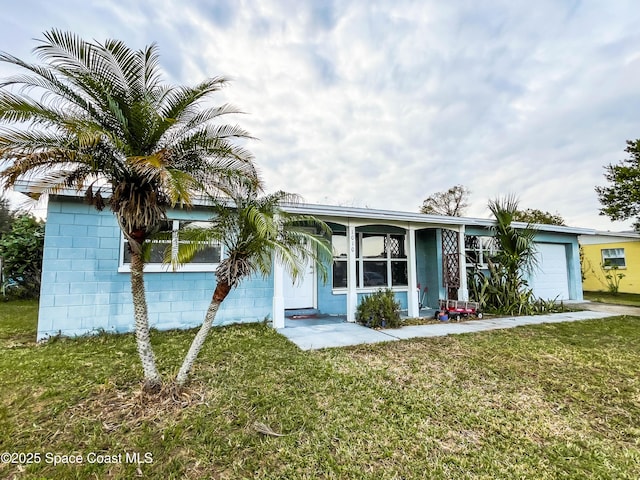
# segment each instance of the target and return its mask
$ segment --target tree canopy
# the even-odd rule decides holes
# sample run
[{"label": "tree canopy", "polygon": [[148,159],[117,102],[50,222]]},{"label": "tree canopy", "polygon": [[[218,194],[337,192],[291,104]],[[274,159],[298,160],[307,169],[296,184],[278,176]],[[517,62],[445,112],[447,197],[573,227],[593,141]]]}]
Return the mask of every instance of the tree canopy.
[{"label": "tree canopy", "polygon": [[471,192],[468,188],[462,185],[455,185],[445,191],[438,192],[431,195],[424,200],[420,209],[420,213],[427,214],[453,216],[463,216],[466,209],[469,206],[468,199]]},{"label": "tree canopy", "polygon": [[553,214],[548,212],[537,209],[527,209],[523,210],[518,210],[514,212],[512,220],[532,224],[541,224],[558,225],[562,226],[566,224],[564,220],[558,213]]},{"label": "tree canopy", "polygon": [[[200,330],[193,342],[176,378],[176,382],[180,387],[185,384],[193,364],[207,336],[220,305],[232,289],[238,286],[241,281],[252,275],[268,276],[271,272],[274,262],[278,262],[294,281],[301,278],[309,262],[315,264],[323,281],[329,276],[325,264],[331,257],[331,248],[327,237],[331,231],[325,223],[310,215],[292,214],[283,209],[281,205],[298,203],[300,199],[297,195],[281,191],[261,196],[253,186],[247,184],[245,188],[228,188],[229,202],[214,202],[210,228],[186,230],[181,238],[188,241],[179,243],[177,262],[190,261],[196,252],[212,242],[224,245],[226,256],[215,271],[216,285],[211,302]],[[168,248],[165,254],[165,261],[169,262],[174,258]]]},{"label": "tree canopy", "polygon": [[600,214],[608,216],[613,220],[622,220],[635,219],[634,225],[635,231],[640,231],[640,139],[627,140],[625,152],[630,156],[617,164],[610,164],[604,167],[606,172],[604,176],[610,184],[606,186],[599,186],[595,188],[601,205]]},{"label": "tree canopy", "polygon": [[150,341],[148,316],[143,277],[145,243],[161,227],[169,207],[192,205],[195,194],[217,194],[219,182],[235,178],[261,186],[250,152],[233,142],[252,137],[239,126],[214,123],[226,115],[240,112],[233,105],[211,106],[204,103],[229,82],[223,77],[207,78],[193,87],[169,85],[162,81],[158,49],[155,44],[135,51],[119,40],[87,41],[72,33],[55,30],[45,32],[34,52],[43,63],[30,64],[6,52],[0,52],[0,61],[19,68],[22,73],[0,80],[0,160],[10,163],[0,174],[4,187],[10,187],[23,178],[35,178],[45,192],[56,192],[64,188],[72,188],[85,193],[86,200],[100,210],[108,205],[116,217],[131,253],[131,283],[138,350],[144,370],[146,389],[157,389],[161,383]]},{"label": "tree canopy", "polygon": [[6,232],[10,231],[15,215],[10,206],[10,202],[8,198],[0,194],[0,237]]},{"label": "tree canopy", "polygon": [[24,296],[35,297],[39,295],[44,243],[44,223],[27,214],[18,215],[12,222],[10,230],[2,235],[0,242],[0,256],[2,260],[3,274],[5,281],[10,280],[16,285],[20,287]]}]

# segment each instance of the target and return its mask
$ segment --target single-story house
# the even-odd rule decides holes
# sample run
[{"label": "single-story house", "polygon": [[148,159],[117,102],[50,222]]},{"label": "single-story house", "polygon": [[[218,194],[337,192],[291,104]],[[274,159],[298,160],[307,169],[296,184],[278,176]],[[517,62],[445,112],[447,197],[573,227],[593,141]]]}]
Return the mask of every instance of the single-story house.
[{"label": "single-story house", "polygon": [[582,252],[582,264],[584,280],[584,291],[609,291],[610,284],[614,279],[607,279],[607,275],[625,275],[619,281],[619,292],[640,294],[640,234],[633,232],[616,232],[598,231],[593,235],[580,235],[579,240]]},{"label": "single-story house", "polygon": [[[285,327],[285,312],[310,308],[323,314],[343,316],[348,321],[354,321],[358,302],[364,296],[382,287],[390,287],[408,316],[419,316],[421,305],[437,307],[439,298],[468,299],[466,270],[474,261],[481,269],[493,246],[489,231],[491,220],[336,206],[302,204],[285,208],[295,212],[314,215],[330,225],[334,257],[329,269],[329,280],[324,284],[311,264],[302,281],[294,285],[280,266],[276,263],[269,278],[249,278],[230,293],[218,313],[216,324],[260,321],[269,318],[277,328]],[[59,334],[74,336],[98,331],[124,332],[133,330],[133,308],[130,287],[128,252],[114,216],[108,209],[100,212],[86,204],[73,191],[50,196],[48,202],[37,339]],[[145,269],[145,276],[150,325],[159,329],[188,328],[201,324],[215,286],[214,270],[225,251],[213,246],[176,272],[161,263],[160,255],[154,254]],[[537,240],[541,266],[529,281],[536,295],[547,299],[582,300],[582,290],[578,236],[592,234],[593,230],[555,226],[540,226]],[[188,210],[170,210],[166,230],[175,232],[195,222],[206,222],[211,216],[205,204]],[[23,192],[33,191],[33,186],[25,185]]]}]

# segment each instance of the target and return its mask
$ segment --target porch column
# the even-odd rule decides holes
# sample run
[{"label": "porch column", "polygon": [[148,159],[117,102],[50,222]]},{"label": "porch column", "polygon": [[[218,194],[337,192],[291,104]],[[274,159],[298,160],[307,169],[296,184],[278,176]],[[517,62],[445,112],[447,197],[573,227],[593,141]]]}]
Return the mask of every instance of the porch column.
[{"label": "porch column", "polygon": [[282,264],[274,255],[273,274],[273,299],[272,308],[273,328],[285,328],[284,302],[283,288],[284,282],[284,269]]},{"label": "porch column", "polygon": [[348,249],[347,290],[347,322],[356,322],[357,297],[356,286],[357,286],[356,265],[356,243],[357,239],[356,235],[355,226],[349,222],[347,229],[348,241],[349,248]]},{"label": "porch column", "polygon": [[468,287],[467,282],[466,260],[465,247],[465,226],[460,224],[459,229],[459,244],[458,248],[459,256],[459,268],[460,286],[458,290],[458,299],[465,301],[469,299]]},{"label": "porch column", "polygon": [[408,226],[408,256],[407,260],[408,274],[408,292],[407,296],[408,306],[408,317],[419,317],[419,294],[417,284],[417,263],[415,237],[416,232],[414,226]]}]

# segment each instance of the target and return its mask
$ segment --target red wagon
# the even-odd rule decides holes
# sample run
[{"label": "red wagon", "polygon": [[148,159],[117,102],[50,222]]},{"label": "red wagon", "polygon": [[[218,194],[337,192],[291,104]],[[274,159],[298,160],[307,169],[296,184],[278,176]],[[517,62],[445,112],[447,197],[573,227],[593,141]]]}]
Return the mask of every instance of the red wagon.
[{"label": "red wagon", "polygon": [[457,320],[461,318],[467,318],[470,316],[474,316],[479,319],[483,317],[483,315],[479,310],[479,303],[471,301],[451,300],[439,300],[439,311],[435,313],[435,318],[440,320],[440,312],[446,312],[449,318]]}]

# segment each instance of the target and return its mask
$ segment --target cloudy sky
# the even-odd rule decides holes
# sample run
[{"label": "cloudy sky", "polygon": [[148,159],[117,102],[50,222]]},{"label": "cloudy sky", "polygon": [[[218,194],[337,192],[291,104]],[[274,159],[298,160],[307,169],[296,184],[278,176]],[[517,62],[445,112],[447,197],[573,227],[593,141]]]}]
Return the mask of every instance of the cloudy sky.
[{"label": "cloudy sky", "polygon": [[[157,41],[167,82],[193,84],[206,77],[221,75],[232,77],[234,83],[219,96],[220,103],[231,101],[248,114],[234,119],[260,140],[249,144],[270,190],[283,189],[301,194],[307,202],[414,211],[428,195],[461,183],[472,191],[469,216],[488,217],[487,199],[510,193],[519,195],[521,208],[536,208],[561,214],[570,225],[610,230],[628,229],[631,222],[612,222],[601,216],[594,186],[604,184],[603,165],[625,159],[625,140],[640,138],[640,14],[637,0],[442,1],[300,0],[129,0],[21,0],[5,4],[0,21],[0,49],[33,61],[31,51],[42,32],[53,27],[72,31],[88,39],[119,38],[136,49]],[[0,77],[15,72],[0,63]]]}]

